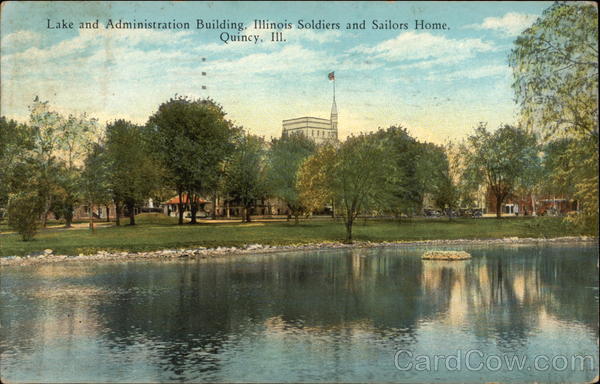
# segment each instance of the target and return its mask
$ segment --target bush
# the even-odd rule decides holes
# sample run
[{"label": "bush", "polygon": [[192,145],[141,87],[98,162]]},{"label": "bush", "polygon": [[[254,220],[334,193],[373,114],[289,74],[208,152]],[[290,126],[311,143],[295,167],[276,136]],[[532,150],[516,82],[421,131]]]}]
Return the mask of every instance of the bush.
[{"label": "bush", "polygon": [[9,226],[18,232],[22,237],[22,241],[31,241],[37,232],[38,219],[43,210],[43,205],[37,193],[33,192],[21,192],[10,195],[7,210]]}]

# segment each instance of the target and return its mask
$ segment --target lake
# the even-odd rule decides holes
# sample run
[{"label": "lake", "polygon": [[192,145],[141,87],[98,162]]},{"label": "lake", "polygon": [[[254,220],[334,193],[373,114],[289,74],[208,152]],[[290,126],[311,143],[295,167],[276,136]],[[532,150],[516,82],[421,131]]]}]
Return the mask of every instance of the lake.
[{"label": "lake", "polygon": [[426,249],[465,249],[474,256],[468,261],[424,261],[419,258],[425,248],[402,248],[347,249],[232,257],[226,259],[82,264],[77,262],[20,267],[6,267],[1,270],[0,297],[0,370],[2,380],[36,382],[205,382],[493,382],[579,382],[592,380],[598,369],[598,253],[596,245],[570,245],[543,246],[431,247]]}]

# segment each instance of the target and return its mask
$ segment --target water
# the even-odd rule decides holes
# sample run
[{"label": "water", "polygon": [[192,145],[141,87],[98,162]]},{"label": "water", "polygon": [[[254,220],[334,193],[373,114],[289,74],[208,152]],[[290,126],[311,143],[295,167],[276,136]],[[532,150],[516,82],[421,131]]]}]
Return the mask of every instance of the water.
[{"label": "water", "polygon": [[[49,382],[156,382],[160,381],[263,382],[485,382],[580,382],[592,380],[598,370],[598,253],[594,246],[512,247],[470,247],[473,259],[465,262],[421,261],[419,248],[326,251],[231,258],[218,261],[150,262],[49,265],[5,268],[1,271],[0,360],[1,378],[6,381]],[[522,368],[509,367],[511,357],[526,360]]]}]

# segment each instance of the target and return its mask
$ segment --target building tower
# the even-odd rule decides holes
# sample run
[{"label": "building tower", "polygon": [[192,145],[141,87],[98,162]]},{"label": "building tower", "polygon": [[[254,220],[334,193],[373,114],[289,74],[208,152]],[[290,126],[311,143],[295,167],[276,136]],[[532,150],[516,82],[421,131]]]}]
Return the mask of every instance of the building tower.
[{"label": "building tower", "polygon": [[335,94],[334,94],[332,107],[331,110],[331,117],[330,119],[331,123],[331,127],[333,131],[334,135],[334,139],[337,140],[338,138],[338,115],[336,103],[335,98]]}]

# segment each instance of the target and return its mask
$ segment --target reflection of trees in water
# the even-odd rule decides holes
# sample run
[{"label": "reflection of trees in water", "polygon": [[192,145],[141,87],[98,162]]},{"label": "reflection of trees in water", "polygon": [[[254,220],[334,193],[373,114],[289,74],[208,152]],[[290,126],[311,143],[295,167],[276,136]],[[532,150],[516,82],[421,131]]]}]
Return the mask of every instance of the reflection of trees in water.
[{"label": "reflection of trees in water", "polygon": [[[501,347],[510,348],[525,342],[532,331],[545,326],[550,319],[581,322],[597,333],[597,272],[593,249],[569,253],[569,248],[531,248],[473,249],[474,258],[466,262],[421,261],[411,250],[378,249],[312,253],[283,256],[276,255],[216,262],[106,264],[94,266],[94,273],[68,278],[61,275],[60,282],[82,287],[97,287],[99,293],[78,301],[59,299],[43,300],[9,292],[28,291],[32,284],[53,286],[48,282],[52,275],[25,275],[16,280],[10,275],[2,277],[1,350],[3,354],[9,344],[13,349],[33,349],[49,333],[71,335],[85,332],[78,321],[82,319],[91,333],[98,333],[114,351],[127,352],[140,345],[152,347],[149,359],[157,369],[169,371],[174,379],[193,380],[196,374],[217,381],[223,358],[222,352],[231,349],[251,351],[253,341],[268,336],[292,343],[300,339],[317,335],[325,336],[334,359],[342,359],[350,344],[368,338],[390,342],[397,348],[407,348],[416,341],[415,332],[422,320],[441,322],[454,326],[467,326],[480,338],[496,340]],[[56,318],[65,319],[54,331],[39,325],[48,321],[49,307]],[[4,327],[8,322],[21,322],[19,326]],[[136,357],[121,353],[124,359]]]},{"label": "reflection of trees in water", "polygon": [[0,285],[0,354],[7,356],[15,354],[19,355],[33,352],[41,345],[68,345],[78,337],[93,337],[99,333],[98,321],[92,302],[103,296],[107,293],[86,280],[89,275],[86,267],[75,265],[68,267],[60,265],[43,265],[32,268],[7,269],[3,270]]},{"label": "reflection of trees in water", "polygon": [[[423,301],[438,308],[439,319],[454,324],[468,324],[478,336],[485,338],[494,337],[501,347],[509,348],[526,343],[532,331],[546,325],[550,316],[567,321],[581,321],[597,332],[598,315],[595,306],[589,305],[597,301],[596,290],[599,284],[596,275],[590,272],[596,270],[595,259],[590,256],[594,249],[571,251],[567,248],[554,247],[504,248],[500,250],[474,250],[474,258],[466,262],[423,261],[423,286],[425,293]],[[591,289],[582,289],[582,280]]]}]

